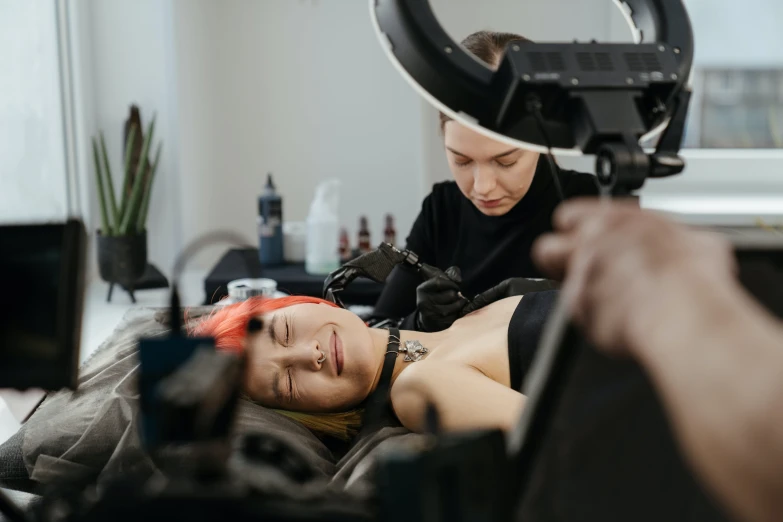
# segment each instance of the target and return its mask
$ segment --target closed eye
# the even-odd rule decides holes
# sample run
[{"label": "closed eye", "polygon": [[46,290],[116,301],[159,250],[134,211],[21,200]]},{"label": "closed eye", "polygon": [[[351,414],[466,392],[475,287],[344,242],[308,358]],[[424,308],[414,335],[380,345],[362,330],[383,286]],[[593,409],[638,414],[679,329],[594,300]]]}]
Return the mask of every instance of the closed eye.
[{"label": "closed eye", "polygon": [[497,164],[502,168],[508,168],[512,167],[517,164],[517,161],[509,162],[511,163],[506,163],[499,161],[497,161]]},{"label": "closed eye", "polygon": [[289,403],[293,401],[293,384],[292,373],[290,369],[289,368],[288,375],[288,387],[289,391],[288,396],[288,401]]}]

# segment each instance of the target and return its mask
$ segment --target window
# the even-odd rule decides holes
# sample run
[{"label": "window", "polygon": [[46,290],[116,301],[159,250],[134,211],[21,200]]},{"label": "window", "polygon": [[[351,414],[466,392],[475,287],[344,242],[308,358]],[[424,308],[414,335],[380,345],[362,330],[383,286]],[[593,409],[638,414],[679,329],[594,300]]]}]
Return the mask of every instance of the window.
[{"label": "window", "polygon": [[[683,0],[689,14],[694,33],[695,51],[692,75],[692,97],[681,153],[686,162],[686,169],[682,174],[669,178],[648,181],[641,193],[643,206],[678,213],[684,220],[692,222],[755,226],[759,219],[772,224],[783,224],[783,34],[778,25],[783,18],[783,3],[778,0]],[[629,29],[621,17],[613,14],[611,35],[614,41],[630,41]]]},{"label": "window", "polygon": [[64,220],[68,212],[67,182],[59,70],[59,56],[56,5],[54,1],[36,2],[0,0],[0,109],[0,222],[24,222],[54,220]]},{"label": "window", "polygon": [[683,143],[683,147],[710,149],[717,148],[768,149],[783,148],[783,69],[769,68],[750,69],[737,67],[702,67],[694,71],[695,76],[693,86],[696,93],[690,112],[687,131]]},{"label": "window", "polygon": [[687,148],[712,149],[783,149],[783,36],[779,28],[779,22],[783,17],[783,3],[776,0],[683,0],[689,12],[696,42],[692,81],[693,97],[683,146]]}]

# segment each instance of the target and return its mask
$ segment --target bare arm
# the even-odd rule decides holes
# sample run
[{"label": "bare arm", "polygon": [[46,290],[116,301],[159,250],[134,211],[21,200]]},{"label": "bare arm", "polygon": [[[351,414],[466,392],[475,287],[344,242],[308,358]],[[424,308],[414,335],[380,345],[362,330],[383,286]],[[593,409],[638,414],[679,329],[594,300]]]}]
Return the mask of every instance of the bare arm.
[{"label": "bare arm", "polygon": [[487,428],[511,429],[519,419],[525,400],[523,395],[490,379],[475,369],[452,363],[421,361],[406,369],[395,382],[391,394],[392,404],[396,414],[404,426],[410,430],[420,432],[424,427],[423,422],[428,402],[434,404],[440,416],[441,428],[447,431],[452,431]]}]

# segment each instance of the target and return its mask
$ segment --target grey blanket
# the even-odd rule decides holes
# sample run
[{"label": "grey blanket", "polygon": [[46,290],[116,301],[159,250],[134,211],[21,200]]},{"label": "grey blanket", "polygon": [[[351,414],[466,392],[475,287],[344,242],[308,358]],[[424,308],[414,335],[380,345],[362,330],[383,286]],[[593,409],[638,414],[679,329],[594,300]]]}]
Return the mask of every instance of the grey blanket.
[{"label": "grey blanket", "polygon": [[[140,337],[166,334],[165,312],[151,309],[138,309],[129,312],[115,331],[82,367],[77,392],[66,391],[50,394],[10,443],[21,444],[21,452],[15,447],[0,447],[0,454],[19,454],[31,479],[40,485],[63,481],[101,481],[130,472],[152,475],[160,472],[141,446],[138,422],[138,393],[136,383],[138,368],[136,341]],[[251,433],[269,434],[288,444],[308,462],[320,477],[310,494],[337,489],[365,497],[373,493],[372,478],[376,456],[396,445],[419,437],[401,428],[384,428],[364,438],[338,463],[326,446],[304,427],[292,420],[249,401],[242,400],[239,408],[234,432],[239,436]],[[189,317],[196,318],[211,308],[191,310]],[[269,489],[286,489],[282,483],[267,485]]]}]

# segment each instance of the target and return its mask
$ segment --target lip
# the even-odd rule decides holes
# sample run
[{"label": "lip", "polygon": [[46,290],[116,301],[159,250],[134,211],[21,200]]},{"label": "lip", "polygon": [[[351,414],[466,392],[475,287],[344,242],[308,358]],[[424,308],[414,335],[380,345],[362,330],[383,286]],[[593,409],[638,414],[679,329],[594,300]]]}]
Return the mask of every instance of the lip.
[{"label": "lip", "polygon": [[494,208],[499,207],[503,200],[503,198],[497,198],[499,199],[489,200],[482,200],[480,199],[476,200],[479,205],[480,206],[484,208]]},{"label": "lip", "polygon": [[335,330],[330,340],[330,348],[331,350],[335,368],[338,376],[342,374],[344,358],[343,355],[342,343],[339,337]]}]

